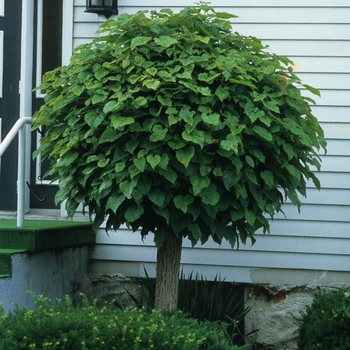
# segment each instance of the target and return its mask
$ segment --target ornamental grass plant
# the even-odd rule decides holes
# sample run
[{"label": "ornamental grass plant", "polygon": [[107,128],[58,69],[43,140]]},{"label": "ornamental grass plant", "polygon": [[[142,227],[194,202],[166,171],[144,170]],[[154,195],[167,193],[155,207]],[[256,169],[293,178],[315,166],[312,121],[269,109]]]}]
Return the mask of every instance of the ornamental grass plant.
[{"label": "ornamental grass plant", "polygon": [[[180,310],[190,317],[202,321],[218,321],[227,323],[226,334],[231,341],[236,344],[243,344],[247,335],[244,331],[244,319],[250,310],[250,308],[245,307],[243,290],[240,286],[227,282],[218,275],[212,281],[208,281],[203,275],[189,273],[187,277],[182,270],[180,274],[178,300],[178,310]],[[145,298],[147,306],[151,309],[154,307],[155,289],[155,280],[149,277],[147,270],[144,270],[146,278],[141,280],[145,288],[146,294]],[[129,294],[136,306],[142,307],[142,303],[138,300],[133,295]]]}]

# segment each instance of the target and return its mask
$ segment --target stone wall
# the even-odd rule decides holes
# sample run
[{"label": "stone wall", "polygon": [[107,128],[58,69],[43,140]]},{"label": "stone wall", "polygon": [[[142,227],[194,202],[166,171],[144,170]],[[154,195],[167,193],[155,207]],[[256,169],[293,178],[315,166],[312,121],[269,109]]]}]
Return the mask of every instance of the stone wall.
[{"label": "stone wall", "polygon": [[245,323],[247,332],[255,331],[250,338],[252,342],[261,346],[267,350],[293,350],[297,349],[297,343],[298,339],[296,319],[300,318],[301,312],[305,310],[306,306],[312,303],[314,292],[320,288],[314,287],[295,287],[265,286],[246,287],[246,294],[247,306],[252,308],[246,318]]},{"label": "stone wall", "polygon": [[90,302],[96,300],[99,307],[103,305],[106,302],[113,302],[116,307],[123,308],[136,305],[135,300],[142,304],[144,303],[144,292],[138,278],[132,278],[126,277],[120,274],[85,274],[82,288],[82,292],[86,295]]}]

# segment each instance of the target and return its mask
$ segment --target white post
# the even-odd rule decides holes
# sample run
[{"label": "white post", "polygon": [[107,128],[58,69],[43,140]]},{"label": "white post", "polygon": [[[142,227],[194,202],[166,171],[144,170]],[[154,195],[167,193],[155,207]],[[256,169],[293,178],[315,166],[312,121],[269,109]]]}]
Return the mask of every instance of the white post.
[{"label": "white post", "polygon": [[[34,24],[34,6],[35,0],[22,0],[22,11],[21,34],[21,62],[20,85],[20,109],[19,117],[21,118],[32,115],[32,87],[33,82],[32,79],[33,70]],[[25,136],[26,143],[24,146],[26,154],[26,159],[31,159],[31,133],[30,128],[28,125],[26,128],[26,138]],[[26,181],[30,181],[30,162],[26,161],[25,178]],[[29,212],[29,192],[28,189],[25,193],[25,212]]]},{"label": "white post", "polygon": [[25,200],[25,177],[26,161],[25,156],[26,152],[25,148],[26,142],[26,128],[25,123],[19,131],[18,136],[18,178],[17,189],[18,187],[17,194],[17,227],[24,227]]}]

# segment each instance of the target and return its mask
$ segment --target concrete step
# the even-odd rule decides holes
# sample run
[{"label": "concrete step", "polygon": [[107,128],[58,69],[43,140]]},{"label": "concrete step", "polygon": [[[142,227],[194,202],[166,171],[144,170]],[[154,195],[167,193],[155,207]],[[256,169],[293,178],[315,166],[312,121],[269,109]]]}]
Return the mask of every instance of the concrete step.
[{"label": "concrete step", "polygon": [[24,252],[24,250],[14,249],[0,249],[0,278],[9,277],[11,276],[11,267],[12,259],[11,257],[13,254],[22,253]]},{"label": "concrete step", "polygon": [[27,253],[35,254],[46,251],[90,245],[95,244],[95,234],[92,229],[92,224],[87,222],[44,220],[25,220],[24,227],[16,227],[16,219],[0,219],[0,277],[11,277],[11,256],[18,253],[29,252]]}]

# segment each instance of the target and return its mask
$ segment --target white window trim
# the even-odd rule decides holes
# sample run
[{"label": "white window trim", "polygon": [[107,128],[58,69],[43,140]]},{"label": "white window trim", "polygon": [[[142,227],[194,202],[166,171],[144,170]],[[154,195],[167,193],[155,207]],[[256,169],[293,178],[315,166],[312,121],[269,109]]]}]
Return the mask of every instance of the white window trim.
[{"label": "white window trim", "polygon": [[[74,5],[73,0],[63,0],[63,7],[62,12],[63,16],[62,21],[62,58],[61,56],[62,65],[66,65],[69,63],[73,48],[73,21]],[[37,37],[36,70],[36,86],[40,86],[42,79],[42,24],[43,20],[42,16],[43,10],[43,0],[37,0]],[[36,90],[36,98],[43,98],[44,96],[40,90]]]},{"label": "white window trim", "polygon": [[3,96],[3,67],[4,49],[4,32],[2,31],[0,31],[0,98],[4,97]]},{"label": "white window trim", "polygon": [[4,17],[5,13],[5,0],[0,0],[0,17]]},{"label": "white window trim", "polygon": [[[62,11],[63,15],[62,24],[62,65],[67,65],[69,62],[72,55],[73,47],[73,24],[74,2],[73,0],[63,0],[63,7]],[[42,74],[41,70],[42,64],[42,6],[43,0],[37,0],[38,2],[37,37],[36,83],[36,87],[41,84]],[[47,185],[50,184],[58,184],[58,182],[51,183],[51,180],[38,180],[44,175],[41,171],[41,156],[40,153],[36,159],[36,185],[43,184]],[[42,91],[36,90],[36,98],[43,98],[45,95],[40,92]],[[41,135],[37,131],[37,148],[39,147]]]}]

